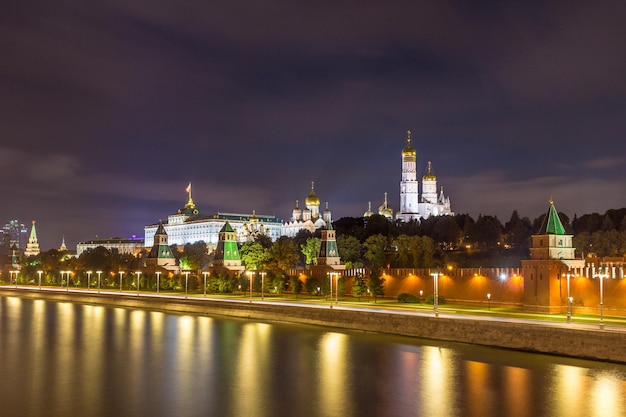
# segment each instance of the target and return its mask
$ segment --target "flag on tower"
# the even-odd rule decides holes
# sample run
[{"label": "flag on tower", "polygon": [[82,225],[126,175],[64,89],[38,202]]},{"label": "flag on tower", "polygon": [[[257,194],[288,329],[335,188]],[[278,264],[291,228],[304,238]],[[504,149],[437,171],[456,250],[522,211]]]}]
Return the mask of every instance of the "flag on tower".
[{"label": "flag on tower", "polygon": [[191,191],[191,182],[189,182],[189,184],[186,189],[185,191],[188,193],[192,192]]}]

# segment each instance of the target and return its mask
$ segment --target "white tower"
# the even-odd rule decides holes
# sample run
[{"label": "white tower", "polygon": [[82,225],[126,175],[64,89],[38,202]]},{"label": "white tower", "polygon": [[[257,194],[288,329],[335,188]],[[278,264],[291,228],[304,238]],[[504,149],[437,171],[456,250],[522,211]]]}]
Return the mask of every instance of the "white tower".
[{"label": "white tower", "polygon": [[400,185],[400,207],[398,211],[397,218],[404,221],[408,221],[419,218],[418,211],[419,196],[418,195],[418,184],[416,170],[416,151],[411,145],[411,130],[407,131],[407,145],[402,152],[402,179]]},{"label": "white tower", "polygon": [[437,180],[432,170],[432,166],[430,160],[427,166],[427,170],[426,174],[422,177],[422,202],[427,203],[436,204],[438,196],[437,193]]}]

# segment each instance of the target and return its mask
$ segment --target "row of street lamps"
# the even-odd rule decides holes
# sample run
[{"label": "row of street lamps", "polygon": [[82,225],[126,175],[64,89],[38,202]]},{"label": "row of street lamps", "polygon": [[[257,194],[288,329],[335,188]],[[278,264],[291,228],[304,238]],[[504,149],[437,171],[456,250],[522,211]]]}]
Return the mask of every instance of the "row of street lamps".
[{"label": "row of street lamps", "polygon": [[[246,271],[246,275],[248,275],[249,280],[250,302],[251,304],[252,302],[253,277],[256,275],[257,271]],[[266,274],[266,272],[262,271],[258,272],[261,277],[261,300],[264,301],[264,278]],[[206,287],[206,280],[205,282],[205,289]]]},{"label": "row of street lamps", "polygon": [[[337,272],[328,272],[330,291],[330,308],[333,308],[333,276],[335,279],[335,305],[338,305],[338,278],[340,274]],[[438,300],[439,302],[438,280],[442,273],[438,272],[434,272],[430,274],[434,279],[434,289],[433,310],[435,317],[439,317]],[[573,298],[570,292],[570,279],[577,276],[569,272],[565,275],[567,279],[567,311],[566,320],[571,323]],[[604,328],[603,311],[603,280],[609,277],[608,273],[594,275],[599,279],[600,295],[600,328]],[[60,271],[61,277],[61,287],[63,287],[63,279],[66,278],[66,291],[69,291],[70,277],[73,272],[69,270]],[[249,278],[250,302],[252,302],[252,290],[253,278],[257,273],[257,271],[246,271]],[[17,281],[19,270],[10,270],[10,280],[17,287]],[[266,272],[262,271],[257,274],[261,275],[261,300],[264,300],[264,279]],[[139,284],[142,271],[135,271],[137,296],[139,294]],[[184,271],[185,279],[185,299],[188,295],[188,285],[189,271]],[[156,292],[159,293],[161,272],[156,271]],[[206,297],[206,285],[208,272],[202,272],[204,282],[203,289],[203,296]],[[119,291],[123,292],[123,277],[126,271],[119,271],[120,283],[120,287]],[[44,271],[37,270],[39,290],[42,286],[42,275]],[[86,271],[87,275],[87,289],[90,289],[92,271]],[[98,277],[98,293],[101,289],[101,279],[102,271],[98,270],[96,273]],[[490,304],[491,294],[487,294],[488,308],[490,311]],[[420,289],[420,301],[424,292]]]}]

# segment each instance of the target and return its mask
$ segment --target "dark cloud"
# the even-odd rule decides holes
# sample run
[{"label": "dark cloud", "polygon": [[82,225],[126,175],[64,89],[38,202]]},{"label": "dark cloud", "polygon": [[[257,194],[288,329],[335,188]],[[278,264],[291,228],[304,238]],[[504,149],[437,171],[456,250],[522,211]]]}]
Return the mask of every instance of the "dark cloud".
[{"label": "dark cloud", "polygon": [[305,199],[312,180],[323,203],[328,201],[334,217],[362,215],[369,200],[376,208],[387,191],[393,207],[399,204],[400,152],[408,129],[412,130],[420,171],[431,161],[456,213],[496,214],[505,220],[515,208],[524,216],[534,217],[543,212],[551,195],[560,210],[572,215],[623,207],[626,94],[625,6],[618,2],[531,1],[522,3],[441,1],[319,2],[305,5],[288,1],[206,3],[202,1],[81,2],[74,0],[35,2],[27,0],[8,4],[0,16],[0,124],[3,136],[0,161],[6,179],[0,185],[0,221],[37,219],[43,248],[57,246],[64,234],[69,244],[96,236],[142,234],[143,226],[165,217],[185,203],[184,187],[192,179],[195,202],[205,211],[253,211],[288,218],[297,199]]}]

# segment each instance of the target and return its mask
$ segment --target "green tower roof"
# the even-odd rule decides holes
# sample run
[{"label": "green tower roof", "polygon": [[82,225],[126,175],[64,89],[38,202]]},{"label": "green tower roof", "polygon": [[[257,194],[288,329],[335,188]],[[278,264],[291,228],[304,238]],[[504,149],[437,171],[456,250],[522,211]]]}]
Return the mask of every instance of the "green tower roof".
[{"label": "green tower roof", "polygon": [[550,234],[559,235],[563,235],[567,234],[563,225],[560,219],[557,211],[554,206],[554,203],[552,199],[549,200],[550,206],[548,212],[538,233],[539,235]]}]

